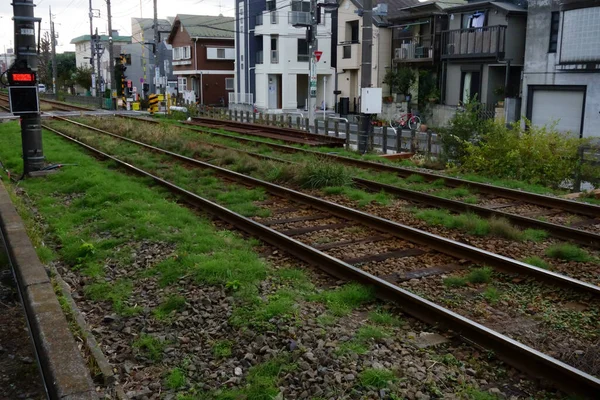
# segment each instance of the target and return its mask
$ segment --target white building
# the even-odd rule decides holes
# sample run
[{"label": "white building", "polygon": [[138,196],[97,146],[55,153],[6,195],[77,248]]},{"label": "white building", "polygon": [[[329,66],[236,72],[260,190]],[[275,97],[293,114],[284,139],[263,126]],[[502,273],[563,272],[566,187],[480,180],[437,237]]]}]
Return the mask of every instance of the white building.
[{"label": "white building", "polygon": [[[265,1],[237,0],[236,21],[236,67],[235,92],[230,99],[230,103],[254,103],[258,111],[279,112],[288,112],[305,109],[308,94],[309,76],[309,58],[305,27],[293,27],[294,22],[308,21],[310,1],[273,0]],[[324,13],[317,30],[317,49],[323,53],[317,65],[317,93],[316,104],[320,109],[324,100],[328,109],[333,109],[335,69],[332,65],[332,15]]]}]

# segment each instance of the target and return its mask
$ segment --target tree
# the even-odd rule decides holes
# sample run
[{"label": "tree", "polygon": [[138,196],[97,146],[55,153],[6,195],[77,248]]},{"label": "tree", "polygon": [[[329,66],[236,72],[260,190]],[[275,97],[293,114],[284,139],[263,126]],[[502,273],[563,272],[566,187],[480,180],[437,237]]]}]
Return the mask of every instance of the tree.
[{"label": "tree", "polygon": [[73,78],[74,82],[80,86],[86,89],[91,88],[92,84],[92,71],[91,67],[78,67],[75,72]]},{"label": "tree", "polygon": [[408,95],[410,94],[410,89],[414,83],[416,79],[416,75],[414,71],[410,68],[405,67],[401,67],[395,70],[392,69],[387,72],[384,78],[383,83],[388,85],[390,88],[390,92],[393,93]]},{"label": "tree", "polygon": [[[73,87],[75,83],[73,79],[73,76],[76,71],[76,60],[74,52],[64,52],[56,55],[57,69],[57,90],[66,90]],[[52,62],[50,62],[49,70],[51,70],[52,66]]]},{"label": "tree", "polygon": [[52,78],[51,55],[51,38],[49,32],[45,32],[40,41],[40,52],[38,56],[38,81],[44,84],[48,87],[52,87]]}]

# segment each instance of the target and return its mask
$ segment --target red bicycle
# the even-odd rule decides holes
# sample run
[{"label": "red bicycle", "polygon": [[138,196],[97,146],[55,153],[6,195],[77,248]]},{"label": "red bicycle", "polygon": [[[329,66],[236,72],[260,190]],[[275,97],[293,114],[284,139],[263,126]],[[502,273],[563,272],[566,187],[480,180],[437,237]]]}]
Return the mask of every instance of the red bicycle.
[{"label": "red bicycle", "polygon": [[419,116],[415,114],[411,113],[405,113],[403,114],[397,114],[392,117],[390,121],[390,126],[395,129],[403,129],[408,128],[412,130],[418,130],[421,124],[421,120]]}]

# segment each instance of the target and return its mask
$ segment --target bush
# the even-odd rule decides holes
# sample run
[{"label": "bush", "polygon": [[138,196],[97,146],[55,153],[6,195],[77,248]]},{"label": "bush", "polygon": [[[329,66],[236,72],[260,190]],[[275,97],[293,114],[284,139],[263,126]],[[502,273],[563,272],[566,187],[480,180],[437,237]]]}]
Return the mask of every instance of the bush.
[{"label": "bush", "polygon": [[467,146],[472,142],[476,142],[487,130],[487,126],[491,122],[480,118],[481,104],[475,101],[472,101],[465,104],[465,109],[456,113],[450,121],[450,127],[440,130],[442,149],[442,159],[456,163],[461,163],[465,158],[467,154]]},{"label": "bush", "polygon": [[575,137],[560,132],[553,128],[532,126],[526,121],[527,130],[521,128],[520,123],[515,123],[508,129],[502,121],[487,121],[485,125],[486,131],[479,143],[465,143],[461,161],[461,168],[465,171],[480,173],[487,176],[524,181],[534,184],[556,187],[571,179],[578,168],[579,163],[577,155],[577,149],[584,141]]}]

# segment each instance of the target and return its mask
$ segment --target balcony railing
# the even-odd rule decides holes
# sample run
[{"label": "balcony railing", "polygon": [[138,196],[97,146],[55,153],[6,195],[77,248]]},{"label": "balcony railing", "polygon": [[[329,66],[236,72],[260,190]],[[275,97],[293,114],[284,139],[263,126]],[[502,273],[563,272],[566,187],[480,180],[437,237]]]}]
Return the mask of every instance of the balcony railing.
[{"label": "balcony railing", "polygon": [[253,95],[252,93],[233,93],[229,92],[228,95],[229,104],[250,104],[250,105],[254,104],[254,100]]},{"label": "balcony railing", "polygon": [[441,58],[446,59],[473,58],[484,58],[493,57],[497,59],[504,59],[505,49],[505,36],[506,26],[496,26],[453,30],[442,32],[442,49]]},{"label": "balcony railing", "polygon": [[298,54],[297,57],[297,61],[300,62],[308,62],[310,60],[310,56],[307,54]]},{"label": "balcony railing", "polygon": [[404,39],[394,40],[394,61],[399,62],[414,62],[433,61],[435,45],[435,37],[432,35],[422,35]]},{"label": "balcony railing", "polygon": [[279,62],[278,51],[279,50],[271,50],[271,54],[270,63],[272,64],[276,64]]},{"label": "balcony railing", "polygon": [[263,64],[263,50],[258,50],[256,54],[256,64]]},{"label": "balcony railing", "polygon": [[288,23],[294,26],[309,26],[311,23],[311,17],[309,12],[297,11],[291,11],[289,12],[288,13]]},{"label": "balcony railing", "polygon": [[263,25],[263,15],[262,13],[255,16],[255,26],[258,26]]}]

